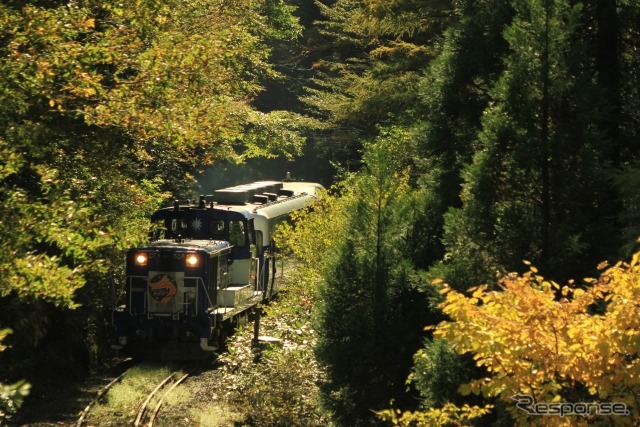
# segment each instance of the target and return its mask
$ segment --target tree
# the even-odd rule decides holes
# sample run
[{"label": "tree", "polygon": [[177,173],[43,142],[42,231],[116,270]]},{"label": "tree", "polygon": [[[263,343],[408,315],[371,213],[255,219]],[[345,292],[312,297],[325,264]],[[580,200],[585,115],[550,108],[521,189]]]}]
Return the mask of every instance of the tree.
[{"label": "tree", "polygon": [[411,364],[411,356],[421,343],[421,330],[415,327],[427,309],[423,295],[417,290],[420,279],[403,259],[406,232],[413,210],[413,196],[407,184],[407,171],[398,167],[398,157],[392,142],[381,139],[370,145],[364,155],[366,170],[350,179],[347,186],[352,192],[345,204],[346,226],[337,243],[337,253],[328,267],[320,289],[321,303],[318,312],[318,343],[316,352],[319,362],[326,368],[327,382],[323,386],[325,399],[339,425],[369,425],[374,419],[370,410],[386,406],[391,398],[400,398],[404,393],[404,382]]},{"label": "tree", "polygon": [[[283,21],[292,11],[281,2],[219,1],[159,1],[153,0],[114,2],[83,0],[70,2],[13,0],[0,4],[0,187],[2,231],[7,237],[0,245],[0,324],[15,330],[6,340],[13,347],[1,355],[3,377],[19,376],[34,360],[23,355],[41,356],[46,362],[37,366],[56,371],[50,363],[68,363],[76,346],[88,353],[87,337],[80,334],[109,326],[101,314],[111,309],[113,296],[109,292],[122,271],[123,250],[146,239],[149,215],[167,195],[160,190],[173,190],[191,183],[185,167],[225,159],[238,161],[255,154],[295,153],[303,139],[283,123],[282,114],[259,113],[250,103],[261,89],[261,80],[273,75],[266,39],[288,36]],[[46,344],[48,335],[69,325],[74,333],[48,343],[59,351],[33,351]],[[86,311],[71,311],[84,303]]]},{"label": "tree", "polygon": [[361,162],[360,152],[363,142],[377,136],[381,126],[393,125],[402,113],[413,108],[417,98],[415,88],[425,64],[431,57],[432,53],[429,44],[432,38],[437,36],[448,20],[451,6],[449,1],[430,3],[407,1],[392,2],[340,0],[318,2],[322,16],[316,23],[317,29],[310,43],[310,49],[315,57],[320,57],[313,64],[315,75],[308,87],[309,95],[304,99],[310,107],[310,112],[324,124],[318,137],[318,145],[322,146],[332,160],[350,171],[358,170]]},{"label": "tree", "polygon": [[[471,353],[478,366],[485,366],[490,375],[459,387],[463,394],[472,393],[499,397],[507,401],[517,395],[531,396],[538,403],[567,402],[613,402],[621,404],[613,419],[619,425],[631,425],[638,416],[637,403],[639,359],[636,354],[640,330],[634,311],[638,303],[638,281],[640,253],[635,253],[629,264],[621,262],[605,270],[597,280],[591,279],[584,286],[573,283],[562,286],[541,276],[535,267],[521,276],[509,275],[502,280],[500,292],[485,285],[470,289],[470,297],[444,286],[441,291],[447,295],[442,309],[452,319],[437,326],[435,336],[448,340],[458,354]],[[527,417],[527,413],[512,404],[511,412],[518,421],[542,425],[557,424],[557,420],[537,416]],[[599,414],[592,411],[589,416],[565,417],[564,425],[584,425],[597,419]]]},{"label": "tree", "polygon": [[522,257],[536,261],[545,269],[565,278],[578,274],[585,261],[601,259],[615,252],[617,236],[614,226],[608,221],[606,203],[610,189],[605,166],[610,163],[607,144],[593,125],[598,113],[598,103],[591,98],[599,92],[582,54],[584,47],[579,38],[583,14],[580,4],[572,6],[563,1],[518,1],[514,3],[516,17],[503,33],[511,49],[504,72],[491,91],[492,102],[484,112],[479,144],[472,161],[463,171],[462,207],[450,210],[445,217],[444,241],[450,261],[434,271],[462,288],[474,283],[494,280],[496,271],[512,271],[518,268]]},{"label": "tree", "polygon": [[[619,47],[608,52],[602,52],[600,57],[602,61],[614,59],[619,62],[618,76],[614,73],[604,74],[610,77],[611,84],[618,87],[619,94],[615,94],[610,89],[605,99],[612,98],[620,103],[620,113],[616,116],[616,105],[608,110],[607,121],[618,127],[607,131],[607,134],[617,136],[620,140],[611,142],[617,151],[616,156],[619,162],[620,168],[615,174],[616,194],[621,198],[612,206],[618,209],[616,215],[623,232],[623,243],[620,257],[630,257],[637,249],[637,239],[640,234],[638,227],[639,221],[639,208],[636,191],[632,188],[638,177],[638,126],[640,122],[639,110],[640,94],[638,90],[640,79],[640,63],[633,53],[637,50],[640,43],[640,35],[638,31],[640,19],[640,9],[632,2],[620,2],[615,10],[618,16],[612,16],[609,8],[608,19],[615,19],[618,29],[617,34],[613,34],[609,29],[605,29],[610,37],[615,37]],[[607,57],[614,52],[618,53],[615,58]],[[606,45],[602,43],[601,48],[606,50]]]},{"label": "tree", "polygon": [[471,161],[476,145],[477,135],[481,128],[481,117],[490,100],[489,89],[503,69],[502,58],[507,50],[507,45],[502,35],[504,27],[512,18],[513,12],[509,1],[498,0],[487,2],[464,1],[456,3],[456,7],[453,11],[456,18],[444,32],[442,38],[432,48],[435,53],[434,58],[426,65],[424,73],[417,86],[418,100],[412,110],[414,115],[407,125],[407,130],[416,147],[415,166],[416,184],[424,189],[424,211],[416,218],[411,240],[413,249],[412,260],[416,266],[426,269],[444,257],[445,251],[442,241],[445,214],[449,208],[461,207],[460,188],[462,181],[462,171]]}]

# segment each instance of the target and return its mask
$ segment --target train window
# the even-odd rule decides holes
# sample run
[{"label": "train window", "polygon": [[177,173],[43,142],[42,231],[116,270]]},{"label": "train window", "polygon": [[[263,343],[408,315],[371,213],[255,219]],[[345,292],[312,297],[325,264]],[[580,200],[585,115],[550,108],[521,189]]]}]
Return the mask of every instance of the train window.
[{"label": "train window", "polygon": [[241,247],[245,246],[245,235],[244,226],[241,221],[230,221],[230,232],[229,230],[230,237],[230,243],[234,246]]},{"label": "train window", "polygon": [[250,219],[247,223],[250,242],[250,244],[256,245],[255,239],[255,235],[254,220],[252,219]]},{"label": "train window", "polygon": [[171,222],[171,231],[173,231],[184,230],[188,228],[188,223],[187,219],[178,219],[174,218]]},{"label": "train window", "polygon": [[150,237],[155,240],[160,239],[164,239],[165,237],[165,233],[166,229],[164,220],[158,220],[152,224],[150,232]]},{"label": "train window", "polygon": [[263,245],[263,236],[262,231],[258,230],[255,231],[256,239],[256,248],[257,254],[259,257],[262,253]]},{"label": "train window", "polygon": [[210,220],[209,223],[209,230],[210,238],[215,239],[221,240],[224,239],[224,221],[220,220]]}]

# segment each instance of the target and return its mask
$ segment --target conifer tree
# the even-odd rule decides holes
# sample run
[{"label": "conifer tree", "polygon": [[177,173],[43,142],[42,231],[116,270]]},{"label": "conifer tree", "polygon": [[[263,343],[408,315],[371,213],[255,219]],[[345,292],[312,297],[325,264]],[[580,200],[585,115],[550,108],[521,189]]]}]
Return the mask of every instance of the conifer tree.
[{"label": "conifer tree", "polygon": [[412,211],[412,197],[408,187],[406,170],[399,169],[393,150],[378,141],[369,147],[363,158],[368,170],[352,178],[354,195],[347,209],[347,230],[340,240],[337,256],[325,274],[325,282],[320,290],[322,303],[318,316],[319,341],[316,351],[318,359],[327,370],[327,381],[324,387],[325,400],[339,425],[358,426],[370,425],[375,418],[371,410],[385,407],[391,398],[401,399],[405,388],[404,383],[409,373],[412,355],[421,343],[421,330],[419,326],[427,310],[424,297],[416,291],[418,281],[410,266],[403,261],[404,239]]},{"label": "conifer tree", "polygon": [[603,165],[608,162],[603,153],[605,144],[593,127],[593,118],[598,112],[593,97],[599,93],[584,58],[584,48],[578,36],[582,17],[580,4],[572,6],[564,0],[525,0],[513,2],[517,15],[504,33],[512,52],[506,59],[506,69],[491,91],[492,101],[484,113],[478,148],[470,165],[464,169],[463,206],[446,214],[444,241],[451,259],[449,264],[435,270],[456,286],[463,287],[494,280],[496,272],[517,270],[523,259],[532,259],[544,268],[552,269],[560,277],[572,276],[583,263],[611,252],[614,230],[603,218],[603,206],[607,189]]},{"label": "conifer tree", "polygon": [[505,53],[507,45],[502,36],[503,27],[511,20],[513,12],[508,0],[495,0],[486,2],[465,1],[457,3],[455,22],[447,28],[442,40],[433,47],[438,53],[428,65],[418,85],[419,101],[414,109],[414,120],[408,131],[416,146],[416,164],[417,184],[424,188],[424,211],[415,221],[411,242],[413,262],[421,268],[428,268],[433,262],[443,259],[444,251],[441,241],[444,223],[443,215],[451,207],[459,207],[461,203],[459,195],[461,182],[461,171],[471,160],[475,147],[473,143],[480,128],[480,120],[489,100],[488,92],[492,82],[496,80],[502,68],[501,58]]},{"label": "conifer tree", "polygon": [[425,65],[432,56],[431,43],[451,18],[451,4],[449,0],[425,3],[410,1],[387,2],[375,0],[364,1],[348,0],[318,2],[323,18],[316,22],[317,32],[309,46],[316,56],[321,52],[320,58],[313,64],[316,74],[308,88],[309,95],[306,99],[311,111],[326,124],[318,142],[331,158],[354,171],[361,165],[361,150],[363,141],[377,136],[381,125],[398,124],[397,119],[404,111],[413,109],[417,101],[416,87]]}]

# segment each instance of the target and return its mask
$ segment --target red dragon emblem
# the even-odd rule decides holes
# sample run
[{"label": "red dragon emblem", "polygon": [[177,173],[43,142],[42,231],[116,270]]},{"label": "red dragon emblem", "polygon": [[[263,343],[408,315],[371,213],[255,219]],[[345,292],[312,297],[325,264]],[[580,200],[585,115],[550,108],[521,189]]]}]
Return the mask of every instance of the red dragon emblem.
[{"label": "red dragon emblem", "polygon": [[175,279],[171,275],[164,273],[159,273],[150,279],[148,287],[149,293],[154,300],[160,303],[166,303],[172,300],[177,293],[177,284]]}]

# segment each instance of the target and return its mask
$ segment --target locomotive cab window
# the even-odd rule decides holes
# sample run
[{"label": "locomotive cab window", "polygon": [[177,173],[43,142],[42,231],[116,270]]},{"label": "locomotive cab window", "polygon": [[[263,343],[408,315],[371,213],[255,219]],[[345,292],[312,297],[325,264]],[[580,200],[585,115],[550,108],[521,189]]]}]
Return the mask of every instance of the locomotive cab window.
[{"label": "locomotive cab window", "polygon": [[224,238],[224,221],[220,220],[210,220],[209,223],[209,230],[210,238],[212,239],[219,240],[223,240]]},{"label": "locomotive cab window", "polygon": [[158,220],[153,223],[149,232],[149,235],[152,240],[164,239],[166,237],[164,232],[168,229],[165,226],[165,221],[163,220]]},{"label": "locomotive cab window", "polygon": [[179,231],[184,230],[188,228],[188,223],[186,219],[182,218],[173,218],[171,221],[171,231]]},{"label": "locomotive cab window", "polygon": [[229,225],[230,229],[229,230],[230,242],[233,246],[240,247],[244,247],[246,243],[245,240],[245,235],[244,224],[240,221],[230,221]]}]

